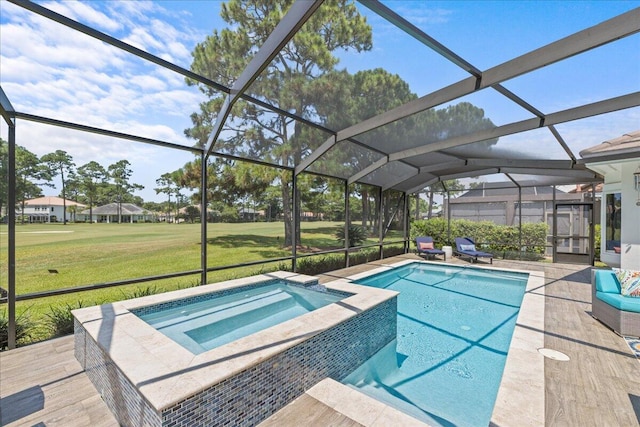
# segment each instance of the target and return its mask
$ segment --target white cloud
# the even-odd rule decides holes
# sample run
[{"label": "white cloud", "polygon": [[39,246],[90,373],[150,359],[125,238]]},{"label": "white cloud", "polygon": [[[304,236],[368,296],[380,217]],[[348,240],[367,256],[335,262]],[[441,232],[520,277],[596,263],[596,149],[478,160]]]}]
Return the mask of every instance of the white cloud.
[{"label": "white cloud", "polygon": [[451,15],[452,15],[453,11],[440,8],[433,8],[425,7],[424,3],[420,2],[417,7],[400,7],[396,8],[396,12],[415,25],[423,28],[435,24],[444,24],[448,22]]},{"label": "white cloud", "polygon": [[43,6],[62,15],[87,25],[91,26],[97,29],[104,29],[111,32],[119,30],[121,26],[116,20],[112,19],[103,13],[91,7],[89,3],[77,1],[67,1],[63,2],[50,2],[43,4]]},{"label": "white cloud", "polygon": [[[203,96],[196,89],[186,85],[183,76],[136,57],[93,38],[6,2],[0,2],[1,21],[0,26],[0,84],[17,111],[188,146],[195,144],[184,136],[183,130],[190,125],[189,115],[198,109]],[[94,159],[105,166],[123,158],[131,161],[135,173],[144,186],[152,186],[161,173],[177,169],[193,158],[192,154],[159,147],[19,120],[17,142],[39,155],[59,149],[67,151],[79,166]],[[176,26],[184,22],[181,16],[167,23],[160,20],[172,13],[151,2],[119,2],[100,3],[48,3],[44,6],[70,17],[121,37],[171,61],[178,60],[188,64],[191,45],[195,43],[195,31],[189,27],[184,31]],[[0,136],[7,140],[7,129],[3,124]],[[150,200],[154,194],[147,194]]]}]

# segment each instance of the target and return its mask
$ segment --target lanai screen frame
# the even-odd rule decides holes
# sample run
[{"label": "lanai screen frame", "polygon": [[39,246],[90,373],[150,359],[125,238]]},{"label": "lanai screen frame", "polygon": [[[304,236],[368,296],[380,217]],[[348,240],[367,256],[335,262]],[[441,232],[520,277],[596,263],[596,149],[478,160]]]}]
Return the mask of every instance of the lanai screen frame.
[{"label": "lanai screen frame", "polygon": [[[577,159],[554,125],[640,106],[640,91],[548,114],[543,113],[504,87],[502,82],[640,32],[640,7],[486,70],[480,70],[377,0],[358,0],[365,6],[389,22],[465,71],[471,76],[408,103],[344,129],[333,130],[268,104],[247,94],[247,89],[278,53],[322,4],[321,0],[298,0],[291,7],[232,87],[227,87],[34,3],[22,0],[7,0],[18,6],[208,86],[227,94],[227,99],[207,143],[204,148],[191,147],[38,116],[15,110],[0,87],[0,112],[9,128],[9,177],[8,206],[15,205],[15,166],[16,120],[31,121],[171,148],[190,151],[201,156],[203,167],[201,190],[206,189],[206,164],[211,155],[257,163],[261,162],[250,159],[244,159],[215,152],[215,143],[234,103],[239,99],[250,101],[274,112],[328,132],[332,136],[294,167],[278,166],[291,171],[294,184],[292,189],[294,200],[293,231],[300,220],[299,213],[295,211],[296,177],[302,173],[311,173],[308,168],[335,146],[348,143],[367,145],[357,139],[358,135],[490,87],[517,105],[533,114],[533,118],[401,150],[377,150],[382,157],[377,161],[346,178],[327,176],[345,181],[345,250],[348,255],[348,186],[361,181],[386,165],[396,162],[414,170],[411,176],[384,183],[367,183],[383,190],[401,191],[404,199],[404,224],[408,223],[408,195],[431,185],[451,179],[502,173],[517,186],[521,186],[512,176],[518,174],[554,176],[554,184],[602,182],[602,177],[588,170]],[[418,156],[540,128],[547,128],[567,154],[567,160],[536,161],[512,159],[459,158],[445,164],[423,166],[413,161]],[[9,208],[8,261],[9,346],[15,347],[15,212]],[[90,285],[87,289],[200,273],[205,284],[208,270],[206,245],[201,245],[201,269],[160,276],[99,285]],[[205,241],[207,233],[206,208],[201,210],[201,238]],[[290,259],[294,270],[299,256],[293,243]],[[407,252],[409,231],[405,225],[403,244]],[[207,206],[206,191],[202,191],[202,206]],[[381,234],[379,243],[381,254],[384,243]]]}]

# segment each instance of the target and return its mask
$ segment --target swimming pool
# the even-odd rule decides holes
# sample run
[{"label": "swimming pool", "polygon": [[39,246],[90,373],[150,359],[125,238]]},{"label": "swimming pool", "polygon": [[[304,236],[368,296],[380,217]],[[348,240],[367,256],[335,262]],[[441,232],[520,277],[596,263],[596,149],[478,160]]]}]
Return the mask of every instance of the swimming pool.
[{"label": "swimming pool", "polygon": [[326,291],[322,292],[290,284],[283,281],[277,281],[258,286],[251,286],[226,295],[213,294],[208,296],[174,301],[170,305],[164,304],[131,311],[159,331],[193,353],[198,354],[236,340],[338,301],[345,297]]},{"label": "swimming pool", "polygon": [[[136,425],[190,427],[194,425],[220,426],[237,425],[256,425],[326,378],[343,378],[396,337],[397,292],[355,285],[345,280],[319,285],[317,278],[289,272],[275,272],[74,310],[75,355],[85,372],[121,425]],[[241,314],[249,306],[276,296],[276,300],[284,297],[271,289],[269,295],[251,294],[251,289],[263,291],[275,282],[285,281],[297,291],[324,288],[327,292],[312,292],[313,297],[335,295],[341,300],[220,345],[196,355],[143,320],[138,316],[168,309],[184,310],[184,302],[214,301],[221,297],[229,310]],[[296,301],[308,309],[316,305],[311,297]],[[209,319],[187,331],[215,323],[215,319]],[[225,298],[232,294],[242,301],[232,301]],[[295,291],[289,298],[297,299],[300,295]]]},{"label": "swimming pool", "polygon": [[342,382],[432,425],[447,426],[472,426],[489,425],[515,324],[527,284],[528,274],[420,263],[413,263],[356,281],[357,283],[401,292],[398,299],[397,339],[375,355]]}]

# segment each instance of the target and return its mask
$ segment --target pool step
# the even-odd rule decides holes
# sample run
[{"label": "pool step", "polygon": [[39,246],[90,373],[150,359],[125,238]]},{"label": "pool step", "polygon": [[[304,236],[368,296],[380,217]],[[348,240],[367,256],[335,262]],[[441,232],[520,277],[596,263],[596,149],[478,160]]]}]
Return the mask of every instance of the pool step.
[{"label": "pool step", "polygon": [[213,315],[206,317],[206,321],[194,323],[190,329],[183,332],[193,340],[201,345],[250,325],[256,324],[272,316],[296,306],[294,298],[290,295],[283,291],[268,295],[257,301],[251,301],[241,306],[228,309],[223,312],[218,312]]},{"label": "pool step", "polygon": [[262,289],[258,294],[255,290],[221,298],[219,301],[205,301],[187,307],[173,309],[161,316],[154,315],[155,319],[149,322],[157,329],[170,337],[195,354],[217,347],[310,311],[297,304],[293,296],[277,286]]},{"label": "pool step", "polygon": [[254,289],[247,292],[242,292],[220,297],[209,299],[195,303],[191,303],[185,306],[177,307],[150,314],[141,316],[145,321],[155,327],[156,329],[161,330],[177,325],[182,324],[187,321],[196,321],[197,318],[213,315],[216,313],[228,313],[234,310],[242,310],[243,307],[253,307],[252,303],[268,300],[273,295],[279,295],[282,291],[276,286],[271,286],[260,289]]}]

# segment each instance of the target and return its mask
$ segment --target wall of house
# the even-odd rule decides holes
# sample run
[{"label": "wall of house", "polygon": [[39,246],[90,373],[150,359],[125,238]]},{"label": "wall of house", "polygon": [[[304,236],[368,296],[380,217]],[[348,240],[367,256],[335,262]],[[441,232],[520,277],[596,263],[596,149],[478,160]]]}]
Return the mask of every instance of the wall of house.
[{"label": "wall of house", "polygon": [[602,241],[600,257],[601,261],[612,267],[618,267],[627,269],[640,270],[640,206],[636,205],[639,195],[635,189],[633,176],[640,164],[640,159],[630,159],[629,161],[588,164],[589,168],[598,172],[605,176],[605,183],[603,189],[603,201],[607,193],[621,193],[621,206],[622,210],[621,223],[621,249],[619,254],[607,249],[604,243],[606,239],[606,229],[605,225],[606,217],[606,203],[602,203],[601,212],[601,237]]},{"label": "wall of house", "polygon": [[621,182],[622,196],[622,210],[621,245],[620,264],[621,268],[629,269],[640,270],[640,208],[637,204],[640,195],[634,188],[633,174],[640,165],[640,158],[638,161],[626,162],[621,165],[622,183]]},{"label": "wall of house", "polygon": [[[42,218],[41,222],[63,222],[63,214],[64,210],[62,206],[38,205],[26,205],[24,209],[24,215],[29,216],[36,216]],[[15,210],[18,215],[22,215],[22,211],[20,207],[19,207]],[[66,212],[67,221],[71,221],[71,214]],[[55,221],[52,219],[55,215]]]}]

